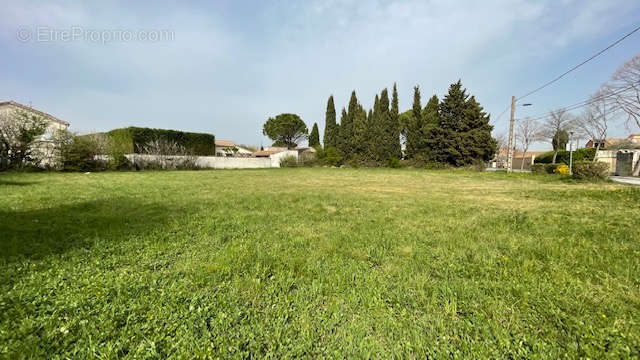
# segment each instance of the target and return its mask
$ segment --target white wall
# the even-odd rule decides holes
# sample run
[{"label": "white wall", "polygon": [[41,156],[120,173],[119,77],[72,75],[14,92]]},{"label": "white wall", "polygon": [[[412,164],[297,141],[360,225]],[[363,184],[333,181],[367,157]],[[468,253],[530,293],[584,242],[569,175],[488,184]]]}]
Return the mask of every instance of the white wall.
[{"label": "white wall", "polygon": [[[217,169],[239,169],[262,168],[280,168],[280,161],[283,157],[290,156],[298,157],[298,152],[289,150],[274,154],[269,157],[259,158],[227,157],[205,156],[200,156],[196,157],[196,163],[200,168]],[[126,156],[129,161],[135,163],[136,159],[145,159],[147,160],[160,158],[164,161],[170,162],[173,159],[185,158],[182,156],[163,156],[135,154],[127,154]]]}]

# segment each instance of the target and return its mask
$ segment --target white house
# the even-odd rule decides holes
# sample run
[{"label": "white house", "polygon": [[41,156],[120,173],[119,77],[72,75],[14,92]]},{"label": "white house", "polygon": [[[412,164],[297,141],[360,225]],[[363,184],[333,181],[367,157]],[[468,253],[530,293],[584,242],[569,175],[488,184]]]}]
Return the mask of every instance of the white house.
[{"label": "white house", "polygon": [[254,153],[250,150],[243,147],[239,146],[234,142],[230,140],[215,140],[215,149],[216,156],[227,157],[249,157]]},{"label": "white house", "polygon": [[43,164],[51,164],[53,156],[53,137],[58,130],[65,130],[69,127],[69,123],[54,116],[26,105],[21,104],[14,101],[0,101],[0,118],[4,118],[11,119],[17,112],[25,112],[30,115],[34,115],[44,119],[47,123],[47,127],[43,135],[38,140],[35,148],[42,158],[41,159]]}]

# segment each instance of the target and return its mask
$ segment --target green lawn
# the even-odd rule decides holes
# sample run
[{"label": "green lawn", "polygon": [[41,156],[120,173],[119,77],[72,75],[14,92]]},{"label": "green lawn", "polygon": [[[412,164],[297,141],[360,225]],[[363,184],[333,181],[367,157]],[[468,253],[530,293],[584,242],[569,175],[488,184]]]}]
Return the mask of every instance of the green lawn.
[{"label": "green lawn", "polygon": [[452,171],[320,168],[217,171],[0,174],[0,357],[123,358],[263,357],[373,357],[500,358],[619,357],[640,355],[640,189],[611,183],[581,184],[563,182],[551,176],[514,175]]}]

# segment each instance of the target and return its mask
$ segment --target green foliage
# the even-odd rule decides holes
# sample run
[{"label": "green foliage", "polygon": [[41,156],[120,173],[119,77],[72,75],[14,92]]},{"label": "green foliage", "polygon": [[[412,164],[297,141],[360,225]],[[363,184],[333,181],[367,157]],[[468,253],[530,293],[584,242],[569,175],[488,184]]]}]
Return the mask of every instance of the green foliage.
[{"label": "green foliage", "polygon": [[460,81],[450,86],[448,93],[439,105],[439,124],[432,129],[429,136],[432,143],[429,154],[432,159],[437,162],[447,163],[456,166],[467,166],[479,161],[486,162],[492,158],[496,150],[496,142],[491,135],[492,127],[489,123],[489,117],[474,97],[467,94]]},{"label": "green foliage", "polygon": [[38,166],[41,160],[42,160],[37,148],[38,139],[43,135],[47,127],[47,123],[43,117],[26,111],[18,110],[0,114],[0,171],[11,169],[22,169],[26,167]]},{"label": "green foliage", "polygon": [[104,143],[105,137],[101,134],[97,134],[80,136],[76,136],[70,132],[66,132],[60,137],[61,143],[60,148],[62,163],[62,169],[66,171],[76,171],[80,172],[97,171],[105,171],[109,166],[109,161],[98,157],[106,154]]},{"label": "green foliage", "polygon": [[[596,148],[581,148],[573,152],[573,162],[588,161],[592,161],[596,153]],[[554,156],[554,151],[550,151],[539,155],[535,159],[535,163],[540,164],[551,164]],[[569,164],[570,160],[570,151],[561,150],[557,152],[556,163]]]},{"label": "green foliage", "polygon": [[335,147],[339,146],[340,141],[339,128],[336,122],[336,113],[333,96],[330,96],[328,100],[327,105],[325,121],[325,130],[323,139],[324,141],[324,148]]},{"label": "green foliage", "polygon": [[419,86],[415,86],[414,89],[413,105],[411,113],[411,117],[407,119],[406,128],[406,153],[409,158],[414,158],[421,152],[422,146],[421,142],[424,138],[423,129],[422,113],[421,96]]},{"label": "green foliage", "polygon": [[295,114],[283,113],[275,117],[269,118],[263,127],[263,134],[273,140],[276,146],[285,146],[289,148],[295,148],[300,141],[307,138],[308,130],[306,125],[299,116]]},{"label": "green foliage", "polygon": [[318,126],[317,123],[314,123],[312,129],[312,130],[309,136],[309,147],[316,147],[320,145],[319,134]]},{"label": "green foliage", "polygon": [[112,130],[107,133],[115,142],[119,152],[133,150],[134,153],[142,153],[143,147],[150,142],[158,140],[165,141],[177,144],[188,150],[191,154],[199,156],[210,156],[215,155],[215,139],[214,135],[203,133],[195,133],[172,130],[132,127]]},{"label": "green foliage", "polygon": [[295,156],[291,155],[289,155],[281,158],[279,164],[281,168],[293,168],[298,167],[298,160]]},{"label": "green foliage", "polygon": [[569,139],[569,135],[567,131],[561,129],[556,132],[556,133],[552,139],[552,146],[554,151],[564,151],[566,148]]},{"label": "green foliage", "polygon": [[344,155],[337,147],[330,147],[317,151],[316,155],[320,162],[326,165],[333,166],[339,166],[343,163]]},{"label": "green foliage", "polygon": [[291,358],[498,359],[636,359],[640,346],[639,241],[635,220],[640,218],[640,188],[613,184],[559,183],[553,176],[421,170],[308,168],[215,171],[67,173],[3,173],[0,179],[0,359],[122,359]]},{"label": "green foliage", "polygon": [[602,162],[584,161],[579,161],[573,164],[573,177],[577,179],[586,180],[604,180],[608,178],[609,172],[609,168],[608,164]]}]

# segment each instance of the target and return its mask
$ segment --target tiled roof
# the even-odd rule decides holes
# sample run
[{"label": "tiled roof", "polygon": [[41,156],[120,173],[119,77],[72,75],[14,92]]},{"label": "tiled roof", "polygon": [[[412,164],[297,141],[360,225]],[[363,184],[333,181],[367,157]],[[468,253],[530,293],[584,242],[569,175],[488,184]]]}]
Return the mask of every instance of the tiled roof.
[{"label": "tiled roof", "polygon": [[233,142],[234,141],[229,140],[215,140],[215,144],[216,146],[227,147],[232,147],[237,145]]},{"label": "tiled roof", "polygon": [[54,116],[25,105],[12,101],[2,101],[4,102],[0,102],[0,106],[7,105],[11,105],[17,107],[18,107],[27,111],[31,111],[41,116],[45,117],[54,122],[60,123],[60,124],[68,126],[70,125],[69,123],[63,120],[59,119]]}]

